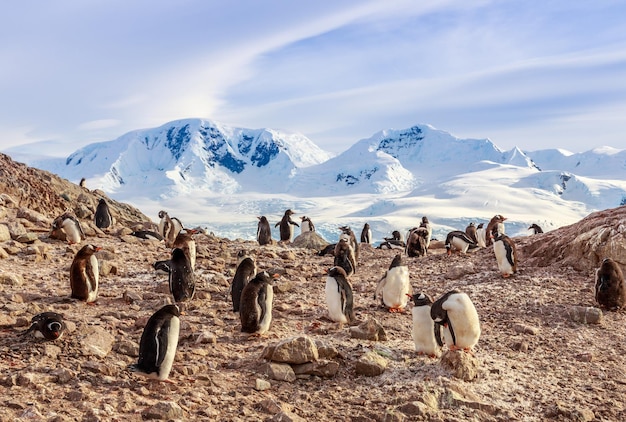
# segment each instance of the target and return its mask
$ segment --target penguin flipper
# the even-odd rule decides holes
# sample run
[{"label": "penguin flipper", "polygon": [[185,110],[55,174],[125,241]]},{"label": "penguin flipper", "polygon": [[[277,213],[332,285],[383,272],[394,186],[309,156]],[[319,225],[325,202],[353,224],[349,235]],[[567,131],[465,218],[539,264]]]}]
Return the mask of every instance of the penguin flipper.
[{"label": "penguin flipper", "polygon": [[441,332],[442,324],[435,322],[434,325],[434,333],[435,339],[438,345],[441,347],[443,346],[443,341],[441,336]]},{"label": "penguin flipper", "polygon": [[156,337],[157,347],[157,351],[155,359],[156,367],[160,367],[164,359],[167,352],[169,332],[169,324],[163,324],[158,331]]},{"label": "penguin flipper", "polygon": [[258,317],[258,321],[259,323],[264,320],[265,316],[268,311],[267,306],[266,308],[267,298],[267,286],[262,286],[258,293],[257,302],[259,306],[260,310],[260,314]]},{"label": "penguin flipper", "polygon": [[383,293],[382,292],[386,284],[386,282],[387,272],[385,272],[383,276],[379,281],[378,285],[375,291],[374,298],[375,301],[379,295]]}]

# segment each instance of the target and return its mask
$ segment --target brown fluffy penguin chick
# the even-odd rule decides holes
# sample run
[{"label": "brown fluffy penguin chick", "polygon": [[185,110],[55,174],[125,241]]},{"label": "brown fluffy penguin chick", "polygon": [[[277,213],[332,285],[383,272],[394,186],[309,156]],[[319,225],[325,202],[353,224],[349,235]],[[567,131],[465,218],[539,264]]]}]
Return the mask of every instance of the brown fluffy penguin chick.
[{"label": "brown fluffy penguin chick", "polygon": [[595,298],[599,305],[610,310],[622,309],[626,304],[626,287],[623,274],[619,264],[610,258],[605,258],[596,273]]},{"label": "brown fluffy penguin chick", "polygon": [[90,304],[96,301],[98,293],[99,271],[99,267],[97,259],[93,254],[102,248],[89,244],[82,247],[77,253],[71,265],[70,270],[71,297],[84,301]]}]

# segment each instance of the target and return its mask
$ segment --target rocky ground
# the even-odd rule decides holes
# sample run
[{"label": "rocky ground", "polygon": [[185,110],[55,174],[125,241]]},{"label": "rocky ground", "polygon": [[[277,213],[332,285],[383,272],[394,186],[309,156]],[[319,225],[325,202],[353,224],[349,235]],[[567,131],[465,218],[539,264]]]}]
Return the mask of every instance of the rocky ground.
[{"label": "rocky ground", "polygon": [[[130,237],[130,225],[119,223],[107,233],[96,230],[86,218],[87,241],[103,248],[97,255],[102,271],[99,299],[93,307],[69,298],[69,267],[79,246],[48,238],[47,231],[54,215],[34,211],[4,197],[0,212],[0,226],[6,226],[11,238],[0,240],[0,352],[0,392],[4,399],[0,407],[0,420],[85,421],[193,420],[274,421],[325,420],[352,421],[464,420],[481,421],[538,420],[626,421],[626,368],[625,313],[604,311],[599,321],[593,297],[594,266],[609,243],[616,257],[623,252],[610,242],[625,235],[626,207],[592,217],[598,220],[589,230],[608,224],[609,235],[581,237],[580,229],[588,220],[553,233],[515,239],[521,254],[520,272],[507,280],[499,275],[492,249],[448,257],[439,248],[427,257],[407,259],[414,292],[424,291],[436,298],[450,289],[464,290],[472,298],[481,319],[482,335],[473,356],[450,351],[438,359],[416,355],[412,341],[410,308],[403,314],[389,314],[372,298],[377,284],[396,252],[362,247],[357,273],[352,278],[358,323],[341,328],[327,319],[324,296],[325,270],[333,264],[331,256],[319,257],[312,250],[285,245],[259,246],[254,242],[225,239],[198,233],[197,294],[181,318],[180,341],[169,383],[151,382],[127,371],[128,364],[136,362],[140,337],[147,318],[170,300],[166,277],[155,274],[150,264],[169,255],[163,243]],[[258,267],[281,275],[276,283],[272,326],[267,336],[250,338],[240,332],[239,318],[232,311],[228,289],[235,270],[237,252],[243,248],[256,257]],[[43,311],[55,311],[65,315],[69,328],[61,339],[45,343],[23,335],[33,315]],[[269,361],[268,345],[277,349],[294,339],[315,348],[313,362],[302,365]],[[378,341],[354,338],[360,324],[381,325]],[[576,267],[562,257],[580,254]],[[549,251],[544,250],[547,241],[555,243]],[[564,245],[556,241],[565,237],[571,240]],[[587,322],[580,317],[587,310]],[[596,256],[589,253],[591,243]]]}]

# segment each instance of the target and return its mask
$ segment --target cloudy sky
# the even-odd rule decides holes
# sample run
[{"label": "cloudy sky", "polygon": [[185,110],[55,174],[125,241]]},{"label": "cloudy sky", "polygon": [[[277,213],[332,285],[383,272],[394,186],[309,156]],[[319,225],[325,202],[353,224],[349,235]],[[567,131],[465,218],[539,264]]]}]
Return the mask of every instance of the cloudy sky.
[{"label": "cloudy sky", "polygon": [[200,117],[239,127],[276,129],[302,133],[323,148],[336,153],[384,128],[402,129],[424,122],[463,138],[488,138],[505,150],[519,145],[524,151],[558,147],[577,152],[604,145],[626,150],[626,1],[537,0],[361,1],[339,0],[296,1],[292,0],[169,0],[36,0],[4,2],[0,7],[0,149],[26,144],[64,156],[85,144],[114,139],[131,130],[154,127],[175,119]]}]

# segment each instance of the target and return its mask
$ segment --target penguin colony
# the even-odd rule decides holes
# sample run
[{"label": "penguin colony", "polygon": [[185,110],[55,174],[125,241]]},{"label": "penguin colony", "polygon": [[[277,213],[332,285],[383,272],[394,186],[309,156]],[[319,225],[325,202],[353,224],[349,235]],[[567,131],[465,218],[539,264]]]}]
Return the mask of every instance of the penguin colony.
[{"label": "penguin colony", "polygon": [[[398,253],[378,283],[374,299],[391,312],[404,312],[409,300],[414,303],[411,311],[413,324],[411,335],[417,353],[435,358],[440,356],[445,345],[451,351],[459,350],[470,352],[477,344],[481,334],[480,321],[476,308],[467,294],[456,290],[449,291],[434,301],[426,292],[412,293],[409,271],[402,253]],[[138,362],[129,366],[129,370],[153,379],[167,382],[174,362],[179,335],[182,302],[193,300],[195,291],[194,273],[196,257],[194,236],[198,231],[184,228],[178,220],[161,211],[158,232],[148,231],[132,232],[134,236],[162,241],[171,249],[169,259],[155,262],[154,267],[168,274],[168,281],[174,304],[165,305],[150,317],[141,335]],[[272,318],[274,276],[265,271],[258,272],[256,260],[244,251],[240,251],[230,291],[234,311],[239,313],[242,332],[257,336],[263,335],[270,330]],[[326,273],[325,295],[328,317],[342,328],[344,324],[352,324],[356,321],[355,298],[350,278],[357,268],[359,245],[350,227],[342,225],[338,243],[333,245],[334,265]],[[517,272],[517,256],[514,242],[504,234],[504,217],[496,214],[484,228],[482,223],[477,226],[472,223],[463,231],[452,231],[448,235],[445,243],[448,255],[455,249],[462,253],[487,245],[487,238],[491,241],[499,270],[505,278]],[[98,299],[99,269],[96,254],[101,248],[87,243],[76,254],[70,268],[71,297],[91,304]],[[600,306],[611,310],[622,309],[626,304],[626,285],[620,266],[609,258],[605,258],[596,272],[595,299]],[[384,239],[391,246],[403,246],[406,257],[418,257],[426,255],[432,234],[432,228],[426,216],[419,226],[409,230],[406,245],[400,232],[394,231],[391,238]],[[48,341],[57,340],[62,337],[66,327],[62,315],[54,312],[44,312],[32,317],[31,326],[24,333]],[[85,238],[77,218],[69,214],[65,214],[54,220],[52,229],[64,231],[69,243],[79,243]],[[287,210],[279,224],[281,241],[290,241],[295,223],[291,220],[292,210]],[[260,245],[272,244],[271,231],[267,218],[263,216],[259,218],[257,240]],[[107,228],[113,222],[104,199],[99,202],[95,224]],[[370,224],[365,224],[361,233],[361,244],[372,244]],[[303,231],[315,231],[314,225],[308,217],[301,217]],[[541,229],[535,224],[528,228],[542,234]]]}]

